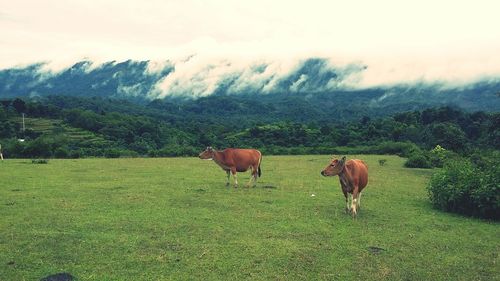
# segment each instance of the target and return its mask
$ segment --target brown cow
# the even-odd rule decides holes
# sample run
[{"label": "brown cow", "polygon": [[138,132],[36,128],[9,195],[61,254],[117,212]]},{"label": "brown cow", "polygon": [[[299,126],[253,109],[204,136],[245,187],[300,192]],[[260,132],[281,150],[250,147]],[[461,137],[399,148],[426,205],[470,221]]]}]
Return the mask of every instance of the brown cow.
[{"label": "brown cow", "polygon": [[[321,175],[326,176],[334,176],[338,175],[343,193],[346,199],[346,212],[352,211],[352,215],[354,218],[357,214],[356,208],[360,208],[360,200],[362,191],[366,187],[368,180],[368,169],[366,164],[362,160],[354,159],[346,161],[345,155],[341,160],[333,159],[330,164],[321,171]],[[352,198],[351,208],[349,208],[349,202],[348,197]]]},{"label": "brown cow", "polygon": [[226,185],[229,185],[230,174],[232,172],[236,188],[238,185],[236,172],[245,172],[249,169],[251,169],[252,175],[247,186],[248,188],[253,180],[253,186],[256,185],[257,176],[261,177],[261,170],[260,166],[262,158],[262,155],[260,151],[253,149],[244,149],[228,148],[222,151],[215,150],[211,147],[207,147],[204,151],[199,154],[199,158],[203,159],[212,160],[218,164],[227,174],[227,181]]}]

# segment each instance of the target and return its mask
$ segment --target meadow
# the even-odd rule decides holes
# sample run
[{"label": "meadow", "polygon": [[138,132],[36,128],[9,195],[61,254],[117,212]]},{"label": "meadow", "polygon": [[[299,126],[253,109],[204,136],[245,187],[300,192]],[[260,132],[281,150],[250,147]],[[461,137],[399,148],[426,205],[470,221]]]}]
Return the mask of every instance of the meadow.
[{"label": "meadow", "polygon": [[[242,187],[249,179],[249,173],[239,173],[240,188],[225,187],[225,174],[215,163],[194,158],[144,158],[49,160],[48,164],[32,164],[31,160],[14,159],[0,162],[0,280],[36,280],[55,273],[68,272],[78,280],[499,280],[500,227],[498,223],[441,212],[431,207],[425,187],[433,170],[403,168],[404,159],[396,156],[360,155],[347,157],[364,159],[369,165],[369,182],[361,200],[361,209],[356,220],[344,213],[345,202],[337,178],[320,177],[320,170],[329,163],[330,156],[264,156],[261,176],[255,188]],[[387,159],[385,166],[379,166],[379,159]]]}]

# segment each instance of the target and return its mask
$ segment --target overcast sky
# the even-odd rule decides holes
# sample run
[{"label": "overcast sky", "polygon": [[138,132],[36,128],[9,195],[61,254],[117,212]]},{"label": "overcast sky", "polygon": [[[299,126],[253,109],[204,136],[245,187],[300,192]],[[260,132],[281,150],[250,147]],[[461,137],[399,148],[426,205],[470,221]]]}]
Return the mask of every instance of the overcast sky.
[{"label": "overcast sky", "polygon": [[431,0],[407,1],[403,0],[351,1],[313,0],[302,1],[240,0],[103,0],[99,1],[77,0],[0,0],[0,68],[9,67],[42,61],[49,61],[54,65],[71,63],[84,58],[101,61],[133,59],[144,60],[176,60],[195,54],[200,57],[237,60],[274,59],[283,60],[310,57],[326,57],[338,62],[362,61],[370,65],[385,65],[386,70],[404,68],[408,71],[426,72],[421,75],[443,75],[451,70],[460,72],[462,76],[500,75],[500,0],[447,1]]}]

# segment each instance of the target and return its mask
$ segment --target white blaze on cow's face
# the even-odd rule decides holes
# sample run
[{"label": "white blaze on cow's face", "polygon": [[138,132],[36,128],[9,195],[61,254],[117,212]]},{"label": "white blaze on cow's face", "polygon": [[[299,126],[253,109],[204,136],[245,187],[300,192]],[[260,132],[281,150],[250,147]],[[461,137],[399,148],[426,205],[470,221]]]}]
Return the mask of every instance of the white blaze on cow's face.
[{"label": "white blaze on cow's face", "polygon": [[214,151],[211,147],[207,147],[204,151],[199,154],[199,158],[205,160],[212,160]]}]

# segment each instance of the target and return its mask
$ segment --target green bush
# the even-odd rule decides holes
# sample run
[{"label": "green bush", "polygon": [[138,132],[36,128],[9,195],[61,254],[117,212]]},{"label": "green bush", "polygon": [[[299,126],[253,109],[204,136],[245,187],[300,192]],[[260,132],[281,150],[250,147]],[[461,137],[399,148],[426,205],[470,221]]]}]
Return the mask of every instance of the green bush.
[{"label": "green bush", "polygon": [[69,152],[67,148],[63,147],[60,147],[55,150],[54,155],[57,158],[68,158],[69,154]]},{"label": "green bush", "polygon": [[82,151],[80,150],[71,150],[69,153],[69,158],[75,159],[83,157],[82,156]]},{"label": "green bush", "polygon": [[121,154],[119,149],[112,148],[104,151],[104,157],[109,158],[119,158]]},{"label": "green bush", "polygon": [[432,168],[432,166],[430,162],[424,153],[414,153],[408,158],[404,165],[409,168]]},{"label": "green bush", "polygon": [[[366,153],[374,154],[393,154],[398,155],[403,157],[407,157],[416,152],[420,152],[420,148],[416,144],[409,142],[383,142],[379,144],[366,151]],[[365,151],[362,152],[365,153]]]},{"label": "green bush", "polygon": [[459,156],[455,153],[449,150],[444,149],[444,148],[439,145],[436,145],[433,149],[429,151],[428,156],[428,158],[432,166],[441,168],[444,166],[445,162],[451,159],[456,158]]},{"label": "green bush", "polygon": [[140,156],[138,152],[131,150],[125,149],[120,151],[120,157],[136,158]]},{"label": "green bush", "polygon": [[500,160],[497,158],[492,160],[488,160],[488,165],[481,167],[476,166],[469,159],[455,160],[451,160],[447,161],[444,167],[433,175],[427,188],[430,200],[435,207],[447,211],[486,218],[491,218],[496,220],[500,219],[500,189],[499,185],[500,181]]}]

